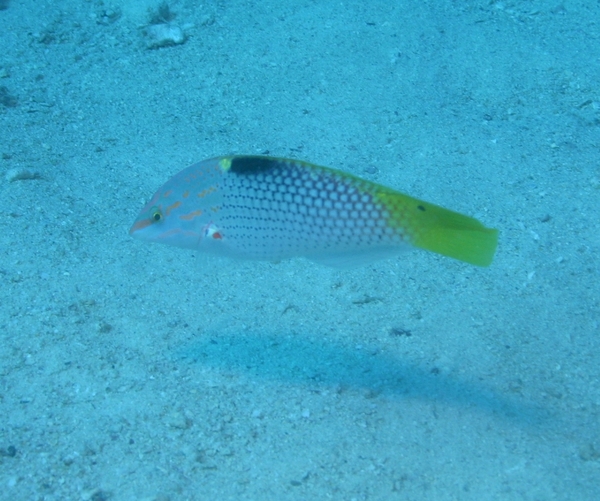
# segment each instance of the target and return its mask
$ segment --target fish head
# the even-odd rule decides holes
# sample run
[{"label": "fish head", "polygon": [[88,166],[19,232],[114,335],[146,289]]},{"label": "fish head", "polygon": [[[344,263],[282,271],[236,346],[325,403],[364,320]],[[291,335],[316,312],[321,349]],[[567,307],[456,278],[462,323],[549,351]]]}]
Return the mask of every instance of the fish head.
[{"label": "fish head", "polygon": [[141,211],[128,232],[133,237],[144,241],[161,243],[173,246],[191,249],[199,248],[204,238],[214,235],[214,227],[212,219],[219,208],[220,200],[218,185],[219,175],[223,174],[215,162],[205,161],[187,168],[173,177],[159,189]]}]

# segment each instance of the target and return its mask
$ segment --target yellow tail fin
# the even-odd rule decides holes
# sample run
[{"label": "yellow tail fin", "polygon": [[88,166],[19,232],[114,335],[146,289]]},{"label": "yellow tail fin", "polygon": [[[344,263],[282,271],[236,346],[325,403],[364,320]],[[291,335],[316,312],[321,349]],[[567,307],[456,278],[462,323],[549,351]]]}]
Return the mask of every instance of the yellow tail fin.
[{"label": "yellow tail fin", "polygon": [[489,266],[493,259],[497,246],[498,238],[498,230],[488,228],[475,219],[430,203],[425,202],[397,192],[380,193],[379,197],[391,210],[390,224],[404,231],[415,246],[475,265],[482,266]]}]

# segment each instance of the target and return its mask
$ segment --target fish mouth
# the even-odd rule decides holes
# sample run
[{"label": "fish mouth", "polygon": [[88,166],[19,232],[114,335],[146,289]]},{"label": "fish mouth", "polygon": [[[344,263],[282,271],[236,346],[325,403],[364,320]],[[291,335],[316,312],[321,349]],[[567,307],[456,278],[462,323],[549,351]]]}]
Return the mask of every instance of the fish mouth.
[{"label": "fish mouth", "polygon": [[141,219],[135,221],[129,230],[129,235],[133,235],[136,232],[144,229],[151,225],[151,221],[148,219]]}]

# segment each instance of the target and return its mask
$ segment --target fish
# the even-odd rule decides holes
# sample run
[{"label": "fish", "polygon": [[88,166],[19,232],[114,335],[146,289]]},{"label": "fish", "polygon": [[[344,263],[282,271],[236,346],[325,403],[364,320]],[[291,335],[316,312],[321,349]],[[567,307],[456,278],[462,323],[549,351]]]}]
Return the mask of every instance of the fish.
[{"label": "fish", "polygon": [[234,155],[208,159],[190,166],[175,175],[160,188],[137,216],[128,233],[135,238],[232,258],[274,261],[302,257],[331,267],[346,268],[368,264],[380,259],[396,256],[404,250],[419,248],[474,265],[485,267],[491,264],[498,244],[498,230],[486,227],[476,219],[405,194],[346,172],[293,159],[253,155]]}]

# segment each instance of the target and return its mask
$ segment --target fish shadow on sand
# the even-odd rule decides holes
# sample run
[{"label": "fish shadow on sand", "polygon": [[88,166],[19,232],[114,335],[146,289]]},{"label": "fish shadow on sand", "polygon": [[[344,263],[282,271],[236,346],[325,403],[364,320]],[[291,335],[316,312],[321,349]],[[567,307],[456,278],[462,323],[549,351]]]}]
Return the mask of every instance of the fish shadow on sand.
[{"label": "fish shadow on sand", "polygon": [[242,372],[270,380],[287,381],[293,384],[318,387],[362,391],[371,396],[428,400],[466,408],[490,414],[500,418],[518,422],[522,426],[538,426],[551,417],[549,410],[537,404],[528,402],[517,394],[507,394],[486,384],[484,380],[471,381],[454,374],[445,374],[433,366],[429,367],[413,364],[374,350],[351,348],[329,340],[303,336],[299,334],[244,333],[239,335],[205,335],[178,350],[175,355],[178,359],[229,372]]}]

